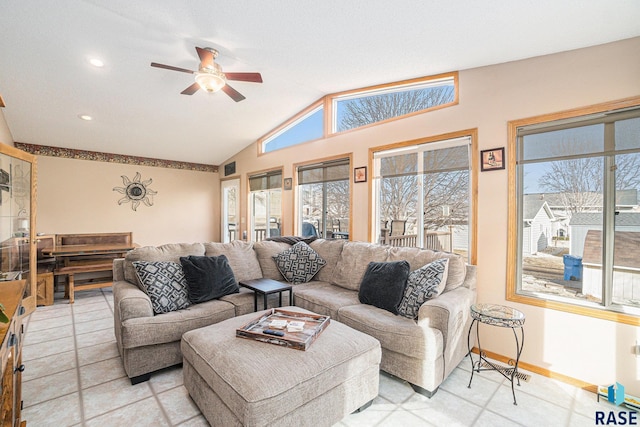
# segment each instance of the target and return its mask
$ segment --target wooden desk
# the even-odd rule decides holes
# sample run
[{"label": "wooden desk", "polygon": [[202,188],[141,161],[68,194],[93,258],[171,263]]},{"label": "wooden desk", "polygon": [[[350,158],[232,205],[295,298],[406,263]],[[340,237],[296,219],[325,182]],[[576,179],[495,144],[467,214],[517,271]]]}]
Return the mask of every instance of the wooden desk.
[{"label": "wooden desk", "polygon": [[66,245],[43,249],[42,253],[47,256],[53,256],[64,261],[65,262],[65,266],[75,258],[90,255],[106,255],[122,257],[127,252],[135,248],[136,246],[132,244],[77,244],[75,245]]},{"label": "wooden desk", "polygon": [[112,272],[113,264],[113,259],[123,257],[129,251],[135,248],[135,244],[123,244],[117,243],[113,244],[103,243],[98,244],[79,244],[58,246],[51,248],[43,249],[42,253],[47,256],[52,256],[56,257],[56,267],[54,270],[54,275],[66,275],[68,279],[65,288],[65,297],[69,298],[70,305],[74,302],[74,294],[76,290],[81,290],[108,287],[112,285],[112,280],[95,282],[91,281],[87,283],[79,284],[77,289],[76,289],[75,274],[85,273],[106,272]]}]

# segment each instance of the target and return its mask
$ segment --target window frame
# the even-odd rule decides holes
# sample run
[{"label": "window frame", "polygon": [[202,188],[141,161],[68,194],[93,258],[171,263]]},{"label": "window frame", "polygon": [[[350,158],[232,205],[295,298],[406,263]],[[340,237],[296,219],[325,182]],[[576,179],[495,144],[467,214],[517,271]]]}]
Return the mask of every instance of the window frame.
[{"label": "window frame", "polygon": [[577,120],[581,117],[587,118],[592,115],[640,107],[640,97],[633,97],[624,99],[553,113],[508,122],[508,140],[507,153],[508,187],[507,257],[506,280],[506,300],[580,315],[632,325],[640,326],[640,316],[613,310],[609,307],[595,307],[589,304],[581,304],[554,299],[548,299],[518,293],[518,277],[521,261],[519,256],[520,226],[518,219],[521,205],[518,201],[519,189],[517,174],[517,154],[518,128],[539,126],[548,130],[552,129],[551,124]]},{"label": "window frame", "polygon": [[[478,223],[477,219],[478,215],[478,182],[479,154],[477,142],[478,138],[478,132],[477,128],[473,128],[449,133],[379,146],[369,148],[369,170],[374,171],[375,165],[374,153],[379,152],[397,150],[447,140],[453,140],[463,138],[470,138],[470,158],[469,179],[470,204],[468,225],[471,229],[469,239],[468,258],[467,262],[472,265],[477,265],[477,237]],[[375,182],[376,180],[372,178],[369,182],[369,204],[368,208],[369,214],[368,237],[368,242],[374,242],[377,237],[376,223],[377,219],[376,193]]]},{"label": "window frame", "polygon": [[[280,230],[284,230],[284,193],[283,189],[284,175],[284,167],[277,167],[264,170],[251,172],[246,174],[247,203],[248,231],[247,241],[255,242],[257,241],[253,239],[255,230],[253,206],[252,201],[254,194],[261,191],[265,191],[269,192],[274,191],[280,191],[281,200],[280,201]],[[269,176],[280,175],[281,179],[281,186],[278,188],[270,188],[252,191],[250,185],[251,178],[267,177],[267,183]],[[267,211],[267,223],[265,233],[265,237],[270,237],[269,219],[271,215],[269,211]],[[269,199],[270,195],[266,198]]]},{"label": "window frame", "polygon": [[[459,103],[459,76],[457,71],[376,85],[329,94],[322,97],[311,104],[307,107],[268,132],[257,140],[257,152],[258,156],[266,155],[283,149],[290,148],[335,136],[375,126],[456,105]],[[454,93],[451,102],[413,112],[339,132],[335,131],[334,123],[336,119],[336,115],[333,104],[341,99],[353,98],[359,95],[366,96],[370,94],[399,91],[410,87],[428,86],[437,82],[452,80]],[[266,152],[264,146],[280,135],[301,122],[322,107],[324,108],[323,136],[321,137],[290,146]]]}]

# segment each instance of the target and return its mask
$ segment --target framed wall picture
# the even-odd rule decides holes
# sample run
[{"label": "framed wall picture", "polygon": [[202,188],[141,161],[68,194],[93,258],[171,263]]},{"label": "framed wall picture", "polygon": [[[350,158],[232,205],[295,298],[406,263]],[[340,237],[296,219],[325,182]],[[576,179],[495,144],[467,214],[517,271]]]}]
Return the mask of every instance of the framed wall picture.
[{"label": "framed wall picture", "polygon": [[292,190],[292,178],[285,178],[283,182],[284,186],[284,190]]},{"label": "framed wall picture", "polygon": [[504,158],[505,151],[504,146],[500,148],[496,148],[487,150],[481,150],[481,171],[485,171],[505,169],[505,165]]},{"label": "framed wall picture", "polygon": [[367,168],[368,167],[364,166],[362,167],[354,168],[354,181],[355,183],[366,182],[367,180]]}]

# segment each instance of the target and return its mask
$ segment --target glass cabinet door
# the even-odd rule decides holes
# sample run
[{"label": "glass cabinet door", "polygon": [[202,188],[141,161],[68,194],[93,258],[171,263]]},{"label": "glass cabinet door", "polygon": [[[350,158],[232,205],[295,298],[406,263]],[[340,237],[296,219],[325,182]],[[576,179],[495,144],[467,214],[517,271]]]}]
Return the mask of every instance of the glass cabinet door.
[{"label": "glass cabinet door", "polygon": [[19,280],[27,280],[25,307],[35,309],[36,266],[35,259],[35,247],[31,242],[35,242],[34,219],[34,207],[35,201],[33,185],[35,162],[35,157],[12,147],[0,143],[0,287],[3,282]]}]

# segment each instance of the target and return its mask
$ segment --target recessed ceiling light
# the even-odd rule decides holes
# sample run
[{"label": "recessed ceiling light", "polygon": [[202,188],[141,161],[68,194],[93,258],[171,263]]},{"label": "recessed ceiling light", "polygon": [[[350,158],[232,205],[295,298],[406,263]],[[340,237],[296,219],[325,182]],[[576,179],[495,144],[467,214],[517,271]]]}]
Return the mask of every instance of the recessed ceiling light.
[{"label": "recessed ceiling light", "polygon": [[104,66],[104,62],[101,60],[97,58],[93,58],[89,59],[89,61],[90,64],[96,67],[102,67]]},{"label": "recessed ceiling light", "polygon": [[81,114],[77,116],[79,117],[79,118],[86,121],[90,121],[93,120],[93,117],[89,115],[83,114]]}]

